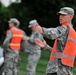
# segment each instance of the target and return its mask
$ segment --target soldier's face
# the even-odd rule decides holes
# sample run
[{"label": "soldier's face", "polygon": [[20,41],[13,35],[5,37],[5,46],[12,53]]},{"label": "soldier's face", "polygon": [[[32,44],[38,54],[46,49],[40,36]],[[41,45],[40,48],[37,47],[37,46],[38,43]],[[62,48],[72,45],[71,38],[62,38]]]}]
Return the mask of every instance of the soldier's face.
[{"label": "soldier's face", "polygon": [[36,25],[31,28],[33,32],[34,31],[39,31],[39,33],[42,33],[43,31],[41,27],[42,26]]},{"label": "soldier's face", "polygon": [[14,27],[14,23],[10,22],[12,23],[9,23],[9,28],[10,28]]},{"label": "soldier's face", "polygon": [[73,17],[74,16],[67,14],[69,15],[65,15],[61,14],[59,16],[59,20],[60,24],[71,23],[71,21]]},{"label": "soldier's face", "polygon": [[31,28],[32,31],[36,31],[36,25]]}]

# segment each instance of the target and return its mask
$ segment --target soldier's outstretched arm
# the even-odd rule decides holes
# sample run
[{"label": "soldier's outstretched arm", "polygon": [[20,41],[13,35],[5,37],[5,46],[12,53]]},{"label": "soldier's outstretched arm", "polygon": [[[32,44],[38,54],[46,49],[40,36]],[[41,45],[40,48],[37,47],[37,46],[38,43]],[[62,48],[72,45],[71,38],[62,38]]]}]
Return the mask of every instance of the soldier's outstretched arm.
[{"label": "soldier's outstretched arm", "polygon": [[21,48],[20,46],[21,50],[21,51],[25,50],[26,41],[30,38],[25,34],[27,33],[23,32],[24,33],[21,43]]},{"label": "soldier's outstretched arm", "polygon": [[44,34],[42,35],[50,39],[55,39],[65,34],[66,34],[67,27],[62,25],[55,28],[43,28],[39,25],[38,25],[33,29],[40,31],[42,33],[40,34]]},{"label": "soldier's outstretched arm", "polygon": [[57,38],[65,34],[67,29],[67,27],[65,26],[59,26],[55,28],[42,28],[43,30],[43,36],[47,38],[52,39],[52,40]]}]

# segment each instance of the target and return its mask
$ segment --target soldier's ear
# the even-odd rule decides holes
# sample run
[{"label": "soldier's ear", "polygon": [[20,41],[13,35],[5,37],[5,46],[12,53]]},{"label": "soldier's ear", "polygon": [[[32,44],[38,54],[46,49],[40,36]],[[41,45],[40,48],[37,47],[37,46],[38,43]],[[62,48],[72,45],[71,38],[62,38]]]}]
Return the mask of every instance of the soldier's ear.
[{"label": "soldier's ear", "polygon": [[70,15],[70,17],[72,20],[74,16],[72,15]]},{"label": "soldier's ear", "polygon": [[39,26],[39,24],[36,24],[36,26]]}]

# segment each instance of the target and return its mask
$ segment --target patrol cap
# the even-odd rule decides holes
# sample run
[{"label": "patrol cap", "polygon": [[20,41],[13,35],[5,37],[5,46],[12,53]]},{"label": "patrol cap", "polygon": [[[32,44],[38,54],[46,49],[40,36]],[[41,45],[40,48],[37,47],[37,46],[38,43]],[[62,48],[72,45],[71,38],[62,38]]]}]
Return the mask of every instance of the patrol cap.
[{"label": "patrol cap", "polygon": [[28,27],[30,28],[38,24],[37,21],[38,20],[32,20],[29,22],[29,26]]},{"label": "patrol cap", "polygon": [[73,9],[69,7],[64,7],[62,8],[61,8],[59,12],[56,14],[61,14],[68,15],[66,14],[74,15],[74,9]]},{"label": "patrol cap", "polygon": [[20,25],[20,23],[16,18],[12,18],[7,22],[10,23],[12,22],[18,24],[16,25]]}]

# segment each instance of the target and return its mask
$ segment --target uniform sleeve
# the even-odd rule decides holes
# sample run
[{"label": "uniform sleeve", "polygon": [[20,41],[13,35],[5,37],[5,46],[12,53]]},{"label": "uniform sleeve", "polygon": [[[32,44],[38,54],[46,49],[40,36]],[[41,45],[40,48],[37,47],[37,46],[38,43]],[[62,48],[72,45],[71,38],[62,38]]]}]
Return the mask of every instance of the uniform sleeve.
[{"label": "uniform sleeve", "polygon": [[52,40],[62,36],[66,33],[67,27],[65,26],[59,26],[55,28],[43,28],[43,36],[47,38],[52,39]]},{"label": "uniform sleeve", "polygon": [[24,34],[21,42],[21,46],[20,47],[22,52],[25,48],[26,44],[26,42],[29,38],[24,31],[23,34]]},{"label": "uniform sleeve", "polygon": [[48,51],[50,54],[52,50],[52,46],[51,48],[47,43],[46,46],[45,45],[44,50]]},{"label": "uniform sleeve", "polygon": [[3,47],[6,48],[7,48],[10,41],[12,37],[12,31],[9,31],[7,34],[5,39],[3,43]]},{"label": "uniform sleeve", "polygon": [[27,40],[29,38],[25,32],[23,30],[23,36],[22,41]]}]

